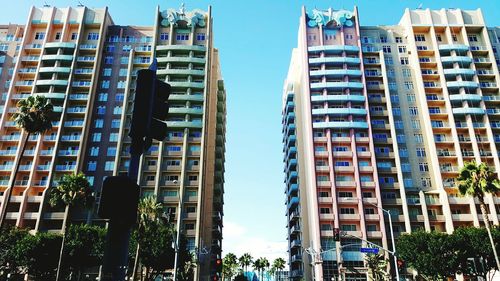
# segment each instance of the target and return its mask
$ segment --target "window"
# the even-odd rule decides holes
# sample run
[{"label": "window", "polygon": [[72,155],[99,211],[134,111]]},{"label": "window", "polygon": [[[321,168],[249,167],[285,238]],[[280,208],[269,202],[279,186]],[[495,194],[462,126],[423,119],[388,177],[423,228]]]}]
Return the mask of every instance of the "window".
[{"label": "window", "polygon": [[423,138],[422,134],[414,134],[414,138],[416,143],[423,143]]},{"label": "window", "polygon": [[109,137],[109,141],[112,142],[117,142],[118,140],[118,133],[111,133]]},{"label": "window", "polygon": [[87,40],[98,40],[99,38],[99,34],[96,32],[89,32],[87,38]]},{"label": "window", "polygon": [[418,115],[418,108],[416,107],[409,107],[409,111],[410,115],[414,116]]},{"label": "window", "polygon": [[169,39],[169,34],[164,32],[160,33],[160,39],[161,41],[165,41]]},{"label": "window", "polygon": [[416,153],[417,157],[426,157],[426,155],[425,148],[416,148]]},{"label": "window", "polygon": [[122,112],[122,107],[120,106],[115,106],[113,110],[113,114],[116,115],[120,115]]},{"label": "window", "polygon": [[206,38],[205,33],[198,33],[196,37],[196,40],[201,41],[205,41]]},{"label": "window", "polygon": [[391,47],[386,45],[382,47],[384,53],[391,53]]},{"label": "window", "polygon": [[100,142],[101,140],[101,133],[93,133],[92,137],[92,141],[95,142]]},{"label": "window", "polygon": [[107,76],[105,77],[111,76],[112,69],[110,68],[105,68],[103,71],[103,76]]},{"label": "window", "polygon": [[407,51],[406,46],[398,46],[398,52],[401,54],[405,54]]},{"label": "window", "polygon": [[419,163],[419,170],[422,172],[427,172],[429,171],[428,164],[424,162],[425,163]]},{"label": "window", "polygon": [[468,40],[471,42],[478,42],[478,40],[477,35],[468,35]]},{"label": "window", "polygon": [[124,98],[124,94],[122,93],[117,93],[115,96],[115,101],[118,102],[123,102]]},{"label": "window", "polygon": [[181,41],[185,41],[189,40],[189,33],[178,33],[176,36],[176,40]]},{"label": "window", "polygon": [[120,119],[113,119],[111,123],[111,128],[119,128],[120,126]]},{"label": "window", "polygon": [[412,128],[416,130],[420,129],[420,124],[419,120],[411,120]]},{"label": "window", "polygon": [[87,170],[90,171],[94,171],[96,170],[97,162],[95,161],[89,161],[87,165]]},{"label": "window", "polygon": [[354,208],[340,208],[340,214],[355,214],[355,212]]},{"label": "window", "polygon": [[117,151],[116,147],[108,147],[107,152],[107,156],[116,156],[116,151]]},{"label": "window", "polygon": [[91,147],[90,154],[90,156],[98,156],[99,152],[99,147]]},{"label": "window", "polygon": [[106,64],[111,64],[113,63],[113,59],[115,59],[111,56],[106,56],[104,62]]},{"label": "window", "polygon": [[425,35],[423,34],[416,34],[415,37],[415,41],[419,42],[423,42],[427,40],[425,40]]},{"label": "window", "polygon": [[113,161],[106,161],[105,164],[105,169],[103,170],[108,171],[112,171],[114,170],[114,166],[115,162]]},{"label": "window", "polygon": [[38,40],[43,40],[45,37],[45,32],[36,32],[35,34],[35,38],[33,39]]},{"label": "window", "polygon": [[119,70],[119,76],[127,76],[128,70],[129,69],[123,68]]},{"label": "window", "polygon": [[95,122],[95,128],[102,128],[104,123],[103,119],[96,119]]},{"label": "window", "polygon": [[106,93],[100,93],[98,96],[98,101],[105,102],[106,102],[108,98],[108,94]]},{"label": "window", "polygon": [[104,115],[106,111],[106,106],[98,106],[97,109],[97,114],[100,115]]},{"label": "window", "polygon": [[409,90],[413,89],[413,83],[410,81],[405,81],[404,83],[405,89]]}]

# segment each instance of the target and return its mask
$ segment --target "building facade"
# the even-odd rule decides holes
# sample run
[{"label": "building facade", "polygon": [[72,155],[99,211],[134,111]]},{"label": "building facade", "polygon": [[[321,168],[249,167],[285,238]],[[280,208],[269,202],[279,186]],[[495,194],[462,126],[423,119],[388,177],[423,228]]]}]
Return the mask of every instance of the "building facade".
[{"label": "building facade", "polygon": [[[0,129],[0,193],[1,211],[6,213],[6,223],[39,231],[60,231],[64,215],[62,210],[50,208],[47,201],[47,189],[65,174],[83,172],[90,181],[97,200],[93,211],[74,211],[73,221],[101,223],[96,215],[103,179],[107,176],[125,174],[128,168],[130,140],[128,136],[138,70],[146,68],[157,58],[158,77],[171,85],[172,92],[169,98],[168,137],[162,142],[155,141],[141,159],[138,183],[141,188],[141,196],[155,196],[173,217],[179,233],[186,236],[188,248],[198,254],[197,278],[205,280],[212,274],[212,261],[221,257],[225,147],[225,89],[220,69],[218,51],[213,46],[211,7],[207,11],[179,9],[157,10],[152,13],[152,26],[116,26],[106,9],[92,9],[81,6],[74,8],[32,7],[25,25],[0,25],[0,86],[2,90]],[[51,99],[56,115],[52,130],[40,136],[30,136],[24,156],[19,153],[24,141],[23,133],[11,120],[17,101],[31,95],[43,95]],[[13,182],[11,202],[6,202],[6,193]],[[21,166],[15,179],[12,168],[19,162]]]},{"label": "building facade", "polygon": [[[343,274],[349,280],[366,280],[367,276],[363,255],[358,250],[372,242],[392,251],[391,235],[388,212],[391,217],[394,236],[420,229],[449,232],[463,225],[480,226],[483,219],[476,199],[458,197],[455,181],[460,167],[467,161],[485,162],[499,174],[500,170],[498,148],[500,141],[499,74],[498,70],[500,33],[498,28],[488,28],[480,10],[443,9],[439,10],[420,9],[406,10],[399,24],[391,26],[360,26],[357,8],[353,10],[307,10],[303,8],[299,24],[298,45],[292,52],[290,67],[283,91],[283,123],[287,204],[290,275],[294,280],[304,277],[308,280],[331,280]],[[486,199],[492,223],[498,225],[500,201],[490,196]],[[341,243],[334,242],[334,228],[341,229]]]}]

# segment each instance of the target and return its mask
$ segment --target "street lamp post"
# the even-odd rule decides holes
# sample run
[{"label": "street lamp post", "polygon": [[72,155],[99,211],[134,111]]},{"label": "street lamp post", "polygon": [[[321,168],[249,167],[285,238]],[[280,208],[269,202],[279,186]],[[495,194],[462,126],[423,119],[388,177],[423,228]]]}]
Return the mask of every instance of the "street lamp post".
[{"label": "street lamp post", "polygon": [[[394,237],[393,226],[392,221],[391,214],[389,210],[384,209],[381,207],[372,203],[366,202],[362,202],[372,206],[373,206],[387,214],[389,218],[389,224],[390,228],[391,240],[393,248],[393,252],[392,252],[394,263],[394,267],[396,275],[396,280],[399,281],[400,281],[399,270],[398,271],[396,252],[396,247]],[[358,201],[362,199],[356,198],[351,198]]]}]

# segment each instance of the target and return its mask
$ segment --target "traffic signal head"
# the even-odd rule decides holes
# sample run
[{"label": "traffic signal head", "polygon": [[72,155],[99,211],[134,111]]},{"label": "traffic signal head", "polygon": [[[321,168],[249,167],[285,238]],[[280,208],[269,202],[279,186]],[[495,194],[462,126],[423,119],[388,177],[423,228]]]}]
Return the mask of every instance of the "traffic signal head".
[{"label": "traffic signal head", "polygon": [[222,271],[223,262],[222,259],[218,258],[217,260],[216,258],[215,265],[215,269],[217,273],[221,273]]},{"label": "traffic signal head", "polygon": [[336,241],[340,241],[340,230],[339,228],[335,228],[333,229],[334,235],[334,240]]},{"label": "traffic signal head", "polygon": [[[136,86],[136,92],[134,102],[134,106],[130,131],[129,135],[133,140],[138,139],[142,140],[141,145],[147,144],[146,139],[152,139],[163,140],[167,134],[167,127],[165,121],[168,110],[168,105],[167,101],[171,90],[170,85],[156,78],[156,71],[148,69],[138,70]],[[137,149],[134,145],[132,149]]]},{"label": "traffic signal head", "polygon": [[404,268],[405,264],[405,261],[401,260],[402,259],[397,259],[397,265],[399,269],[400,269]]},{"label": "traffic signal head", "polygon": [[133,224],[137,221],[137,211],[140,189],[136,182],[131,179],[127,176],[109,176],[104,180],[101,195],[100,203],[98,213],[101,218],[108,219],[118,220]]}]

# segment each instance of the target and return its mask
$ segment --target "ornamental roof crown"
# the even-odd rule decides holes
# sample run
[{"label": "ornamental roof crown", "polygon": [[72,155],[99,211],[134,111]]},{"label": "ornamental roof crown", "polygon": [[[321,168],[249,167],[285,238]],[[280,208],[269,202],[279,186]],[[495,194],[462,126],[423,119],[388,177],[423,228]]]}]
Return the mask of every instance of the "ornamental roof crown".
[{"label": "ornamental roof crown", "polygon": [[186,25],[189,27],[205,27],[206,23],[206,14],[204,11],[197,9],[190,11],[186,11],[184,3],[179,9],[180,10],[170,9],[161,12],[162,21],[161,19],[161,25],[166,27],[171,25],[175,26],[180,25]]},{"label": "ornamental roof crown", "polygon": [[354,22],[353,23],[354,16],[353,12],[345,10],[334,10],[330,8],[327,10],[322,10],[314,9],[310,12],[307,13],[307,23],[309,27],[324,26],[330,26],[337,27],[346,26],[348,27],[353,26]]}]

